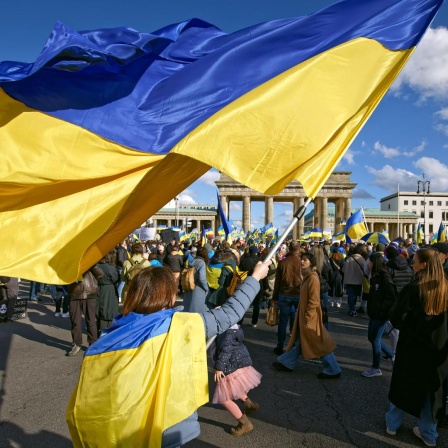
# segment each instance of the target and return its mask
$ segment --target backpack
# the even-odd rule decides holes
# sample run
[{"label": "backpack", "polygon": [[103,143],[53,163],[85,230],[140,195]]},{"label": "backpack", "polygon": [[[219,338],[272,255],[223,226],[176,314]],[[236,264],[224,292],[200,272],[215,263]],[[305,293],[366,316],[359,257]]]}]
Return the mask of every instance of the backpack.
[{"label": "backpack", "polygon": [[141,261],[137,262],[131,258],[127,260],[131,263],[131,268],[127,271],[126,275],[128,283],[142,270],[145,269],[144,264],[147,261],[144,257]]},{"label": "backpack", "polygon": [[245,280],[249,272],[245,271],[240,271],[238,267],[237,266],[235,270],[233,270],[231,266],[227,266],[225,267],[232,271],[232,277],[230,281],[230,285],[226,289],[228,296],[232,296],[239,285]]},{"label": "backpack", "polygon": [[196,286],[194,276],[195,272],[195,268],[194,266],[189,268],[188,266],[188,262],[187,261],[186,266],[183,270],[182,270],[180,278],[181,278],[181,282],[182,290],[185,291],[192,291],[194,290]]}]

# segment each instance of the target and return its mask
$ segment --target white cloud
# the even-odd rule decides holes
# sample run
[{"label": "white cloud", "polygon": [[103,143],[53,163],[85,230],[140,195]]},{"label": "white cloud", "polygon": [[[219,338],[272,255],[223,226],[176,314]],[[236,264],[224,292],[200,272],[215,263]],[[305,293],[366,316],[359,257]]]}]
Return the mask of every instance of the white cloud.
[{"label": "white cloud", "polygon": [[380,152],[385,158],[391,158],[395,157],[400,156],[400,152],[398,148],[390,148],[384,145],[377,141],[377,142],[374,143],[374,149],[376,152]]},{"label": "white cloud", "polygon": [[235,211],[242,211],[242,205],[236,202],[232,201],[230,203],[230,210]]},{"label": "white cloud", "polygon": [[375,197],[370,193],[364,189],[355,188],[353,191],[353,195],[352,197],[356,199],[375,199]]},{"label": "white cloud", "polygon": [[443,133],[448,136],[448,108],[445,108],[440,110],[434,114],[438,120],[441,120],[435,125],[435,129]]},{"label": "white cloud", "polygon": [[425,178],[431,181],[431,191],[436,192],[443,192],[448,190],[448,166],[436,159],[428,157],[423,157],[419,159],[413,165],[424,173],[425,173]]},{"label": "white cloud", "polygon": [[448,98],[448,29],[444,27],[440,27],[435,29],[429,28],[415,51],[393,85],[391,90],[399,94],[404,86],[408,86],[418,93],[423,101],[428,98],[443,99]]},{"label": "white cloud", "polygon": [[444,192],[448,190],[448,167],[438,160],[433,158],[423,157],[412,163],[418,170],[418,174],[399,168],[395,168],[389,165],[384,166],[382,169],[378,170],[370,166],[366,166],[367,171],[374,176],[373,184],[386,190],[390,193],[396,192],[399,186],[400,191],[417,191],[417,181],[422,179],[422,173],[425,173],[425,178],[431,182],[431,191],[436,192]]},{"label": "white cloud", "polygon": [[356,153],[356,152],[349,149],[349,150],[346,151],[343,157],[344,160],[350,165],[355,165],[354,157]]},{"label": "white cloud", "polygon": [[382,154],[386,158],[392,158],[400,156],[413,157],[424,150],[427,144],[423,141],[417,146],[413,148],[409,151],[402,151],[398,148],[391,148],[384,145],[378,141],[374,143],[374,152],[378,152]]},{"label": "white cloud", "polygon": [[419,145],[415,147],[410,151],[403,151],[403,155],[409,157],[413,157],[417,154],[424,151],[425,148],[427,144],[426,142],[422,141]]},{"label": "white cloud", "polygon": [[366,166],[367,171],[374,176],[373,184],[386,190],[391,193],[397,191],[398,183],[400,191],[414,191],[417,187],[417,181],[420,177],[407,170],[393,167],[389,165],[385,165],[381,170],[377,170],[370,166]]},{"label": "white cloud", "polygon": [[183,193],[178,196],[180,205],[181,204],[197,204],[197,203],[193,197],[187,194],[186,194]]},{"label": "white cloud", "polygon": [[216,188],[216,186],[215,182],[220,178],[220,174],[218,170],[211,169],[199,178],[198,181],[206,184],[215,188]]}]

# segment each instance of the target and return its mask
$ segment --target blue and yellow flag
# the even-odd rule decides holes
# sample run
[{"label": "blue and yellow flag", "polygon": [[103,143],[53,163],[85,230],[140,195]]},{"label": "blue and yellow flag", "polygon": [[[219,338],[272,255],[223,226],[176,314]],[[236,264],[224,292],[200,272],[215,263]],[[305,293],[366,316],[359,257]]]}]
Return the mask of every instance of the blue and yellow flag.
[{"label": "blue and yellow flag", "polygon": [[[141,447],[160,448],[163,431],[188,417],[209,399],[204,323],[198,313],[183,313],[172,310],[164,310],[157,313],[146,315],[132,313],[116,318],[113,325],[87,351],[83,360],[79,381],[71,397],[67,410],[66,417],[74,447],[106,448],[125,447]],[[178,373],[182,365],[182,375]]]},{"label": "blue and yellow flag", "polygon": [[446,237],[446,229],[442,222],[441,221],[437,234],[437,242],[446,242],[447,238]]},{"label": "blue and yellow flag", "polygon": [[417,244],[421,244],[423,241],[423,230],[421,224],[422,223],[418,223],[417,229],[415,233],[416,233],[415,239],[416,239]]},{"label": "blue and yellow flag", "polygon": [[321,238],[323,237],[323,233],[321,228],[314,228],[309,232],[308,237],[311,238]]},{"label": "blue and yellow flag", "polygon": [[[3,161],[0,165],[0,232],[3,241],[0,274],[54,283],[71,283],[133,230],[172,199],[212,166],[251,188],[273,196],[294,179],[300,181],[308,198],[314,198],[405,64],[444,0],[343,0],[309,16],[274,20],[228,34],[197,18],[149,33],[123,28],[76,32],[58,22],[35,63],[0,62],[0,137]],[[32,247],[21,242],[33,241]]]},{"label": "blue and yellow flag", "polygon": [[366,226],[363,213],[362,208],[361,208],[351,215],[347,220],[345,231],[346,235],[351,239],[349,240],[356,239],[360,239],[369,232]]}]

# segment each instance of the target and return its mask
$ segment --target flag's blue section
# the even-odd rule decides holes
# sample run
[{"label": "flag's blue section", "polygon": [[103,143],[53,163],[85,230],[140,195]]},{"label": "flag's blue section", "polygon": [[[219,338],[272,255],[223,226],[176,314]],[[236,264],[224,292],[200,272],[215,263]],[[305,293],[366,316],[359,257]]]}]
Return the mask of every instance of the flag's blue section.
[{"label": "flag's blue section", "polygon": [[111,327],[103,330],[102,336],[108,335],[108,338],[102,337],[86,351],[86,356],[96,355],[102,353],[113,351],[137,348],[145,341],[156,336],[167,333],[170,326],[172,316],[175,310],[170,309],[155,313],[146,315],[138,314],[132,312],[125,316],[119,315],[115,318]]},{"label": "flag's blue section", "polygon": [[225,235],[228,235],[232,230],[230,226],[222,206],[218,192],[217,193],[217,197],[219,214],[222,224],[223,230],[224,228]]},{"label": "flag's blue section", "polygon": [[168,26],[152,33],[141,33],[129,28],[122,28],[75,32],[61,23],[57,23],[42,53],[33,64],[6,61],[0,64],[0,86],[12,97],[35,109],[85,128],[107,139],[131,148],[154,153],[165,154],[194,129],[226,105],[280,74],[315,56],[356,38],[363,37],[376,40],[390,50],[407,50],[417,45],[443,0],[377,0],[371,1],[343,0],[307,17],[276,20],[257,25],[228,35],[212,25],[197,19]]},{"label": "flag's blue section", "polygon": [[437,242],[445,242],[446,240],[446,229],[442,222],[441,221],[437,234]]}]

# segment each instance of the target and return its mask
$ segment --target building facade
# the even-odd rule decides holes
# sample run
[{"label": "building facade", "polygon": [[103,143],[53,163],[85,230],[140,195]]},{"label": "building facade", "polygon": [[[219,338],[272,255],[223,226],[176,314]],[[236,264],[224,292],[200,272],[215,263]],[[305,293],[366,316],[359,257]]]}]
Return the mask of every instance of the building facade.
[{"label": "building facade", "polygon": [[413,234],[416,230],[419,223],[423,230],[425,240],[429,241],[438,230],[441,222],[446,226],[448,222],[448,193],[432,193],[422,192],[418,194],[414,192],[398,192],[380,199],[381,211],[395,212],[400,211],[400,213],[407,212],[417,215],[417,220],[411,230]]}]

